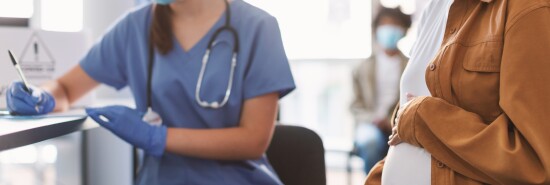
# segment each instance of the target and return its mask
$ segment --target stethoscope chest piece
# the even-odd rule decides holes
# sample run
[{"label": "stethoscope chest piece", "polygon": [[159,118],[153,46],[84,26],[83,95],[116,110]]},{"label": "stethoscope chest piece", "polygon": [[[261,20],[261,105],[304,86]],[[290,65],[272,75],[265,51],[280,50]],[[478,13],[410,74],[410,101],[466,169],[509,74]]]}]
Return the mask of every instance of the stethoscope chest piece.
[{"label": "stethoscope chest piece", "polygon": [[227,87],[225,92],[224,97],[221,102],[216,101],[210,102],[209,102],[202,100],[200,95],[201,93],[202,83],[208,61],[209,61],[210,49],[208,49],[205,54],[203,58],[202,64],[195,90],[195,97],[196,101],[201,107],[206,108],[218,109],[222,107],[227,103],[229,98],[231,94],[233,83],[235,68],[237,64],[237,54],[235,51],[232,56],[231,63],[230,73],[228,78]]}]

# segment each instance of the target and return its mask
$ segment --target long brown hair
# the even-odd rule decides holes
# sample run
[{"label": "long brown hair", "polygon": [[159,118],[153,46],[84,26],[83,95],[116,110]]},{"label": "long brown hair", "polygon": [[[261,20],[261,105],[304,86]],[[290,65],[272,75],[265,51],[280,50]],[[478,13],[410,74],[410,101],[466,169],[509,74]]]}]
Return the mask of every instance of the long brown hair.
[{"label": "long brown hair", "polygon": [[153,12],[153,16],[150,35],[150,44],[156,47],[161,54],[167,54],[173,48],[172,35],[173,37],[172,24],[172,11],[169,5],[165,5],[155,4]]}]

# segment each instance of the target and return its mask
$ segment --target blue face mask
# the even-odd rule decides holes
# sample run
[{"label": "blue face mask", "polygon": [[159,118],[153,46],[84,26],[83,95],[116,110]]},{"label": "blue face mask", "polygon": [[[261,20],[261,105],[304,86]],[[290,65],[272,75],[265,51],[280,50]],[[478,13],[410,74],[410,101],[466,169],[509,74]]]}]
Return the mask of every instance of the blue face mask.
[{"label": "blue face mask", "polygon": [[156,3],[162,5],[167,5],[175,1],[176,0],[155,0]]},{"label": "blue face mask", "polygon": [[400,39],[404,36],[404,31],[401,27],[392,25],[382,25],[377,28],[376,33],[376,39],[380,46],[384,48],[384,49],[388,49],[392,50],[397,49],[397,44]]}]

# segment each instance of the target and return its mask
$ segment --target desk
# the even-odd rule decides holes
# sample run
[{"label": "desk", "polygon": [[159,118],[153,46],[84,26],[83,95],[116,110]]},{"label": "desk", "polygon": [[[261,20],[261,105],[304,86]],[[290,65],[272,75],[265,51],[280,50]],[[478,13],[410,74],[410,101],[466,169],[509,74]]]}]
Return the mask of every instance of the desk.
[{"label": "desk", "polygon": [[[42,143],[35,148],[40,149],[45,145],[54,145],[57,149],[57,156],[55,174],[58,179],[52,184],[73,184],[77,185],[92,184],[133,184],[133,167],[132,146],[123,141],[109,131],[100,127],[97,123],[91,119],[86,119],[86,114],[83,107],[74,107],[76,111],[69,111],[50,115],[51,119],[37,119],[30,123],[0,118],[0,152],[3,153],[20,146],[26,146],[48,140],[47,143]],[[133,99],[96,99],[93,104],[87,106],[98,107],[109,105],[125,105],[133,108]],[[41,178],[43,176],[28,176],[29,179]],[[6,175],[8,171],[3,171],[3,175],[12,177],[14,176]],[[12,183],[15,184],[31,184],[29,183]],[[17,171],[9,171],[13,173],[17,173]],[[32,154],[38,157],[39,154]],[[36,164],[30,164],[31,167]],[[2,112],[0,109],[0,116]]]},{"label": "desk", "polygon": [[65,135],[70,133],[95,128],[99,126],[96,123],[90,120],[86,120],[86,115],[73,115],[69,116],[56,116],[30,119],[4,118],[0,117],[0,151],[6,150],[31,144]]}]

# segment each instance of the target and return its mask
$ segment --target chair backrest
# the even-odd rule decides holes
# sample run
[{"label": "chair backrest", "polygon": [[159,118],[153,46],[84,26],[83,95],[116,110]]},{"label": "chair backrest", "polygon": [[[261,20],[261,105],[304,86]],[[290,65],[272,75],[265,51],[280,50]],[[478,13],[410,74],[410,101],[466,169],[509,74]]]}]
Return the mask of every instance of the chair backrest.
[{"label": "chair backrest", "polygon": [[286,185],[326,185],[326,174],[324,152],[325,152],[321,138],[313,131],[303,127],[282,125],[277,125],[270,145],[266,153],[267,156],[271,164],[281,180]]}]

